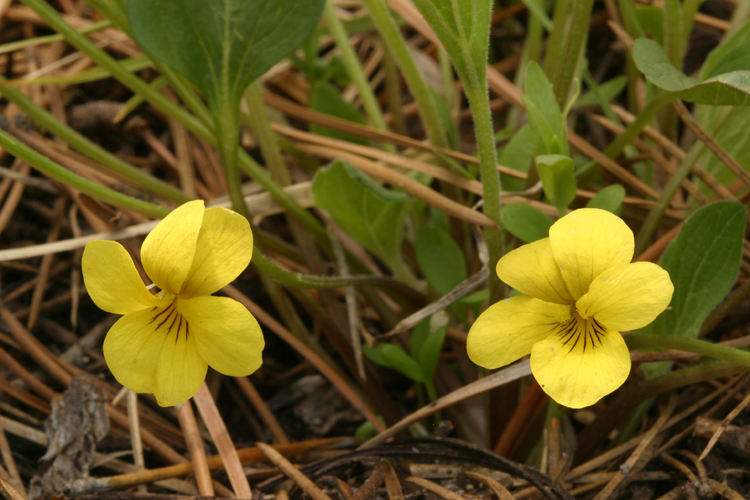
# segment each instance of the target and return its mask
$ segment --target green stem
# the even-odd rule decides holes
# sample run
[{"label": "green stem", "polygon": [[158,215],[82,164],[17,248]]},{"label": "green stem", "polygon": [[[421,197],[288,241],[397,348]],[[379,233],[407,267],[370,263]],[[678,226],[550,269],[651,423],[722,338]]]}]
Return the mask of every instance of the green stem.
[{"label": "green stem", "polygon": [[[0,45],[0,54],[3,54],[17,51],[25,48],[49,44],[61,41],[64,41],[64,37],[59,34],[38,37],[16,41]],[[89,25],[77,31],[82,34],[87,34],[105,29],[113,25],[109,20],[103,20]]]},{"label": "green stem", "polygon": [[305,275],[285,271],[274,264],[256,248],[253,254],[252,263],[260,270],[282,285],[295,288],[316,289],[340,288],[348,286],[375,286],[391,288],[395,290],[408,291],[413,295],[414,291],[401,282],[388,277],[373,276],[328,277],[324,276]]},{"label": "green stem", "polygon": [[388,47],[400,68],[419,109],[426,132],[433,145],[440,147],[448,147],[448,141],[436,103],[414,60],[411,55],[398,27],[388,11],[387,5],[384,0],[362,0],[377,28],[384,42]]},{"label": "green stem", "polygon": [[[343,61],[352,80],[358,90],[364,108],[374,127],[383,131],[389,131],[382,112],[359,60],[353,48],[350,43],[349,36],[337,15],[331,0],[327,0],[324,13],[325,19],[329,29],[341,53]],[[383,146],[391,152],[396,152],[395,147],[389,143]]]},{"label": "green stem", "polygon": [[94,183],[66,169],[60,165],[25,145],[9,134],[4,130],[0,130],[0,146],[9,153],[27,163],[47,176],[96,199],[120,208],[126,209],[153,218],[162,218],[171,211],[169,209],[131,197]]},{"label": "green stem", "polygon": [[750,352],[735,348],[701,340],[674,335],[642,334],[633,334],[625,336],[626,343],[630,349],[667,349],[691,352],[703,356],[710,357],[731,363],[750,367]]},{"label": "green stem", "polygon": [[[505,253],[505,240],[501,222],[501,214],[502,206],[500,177],[496,168],[497,162],[491,113],[489,106],[489,98],[485,81],[480,81],[476,74],[470,75],[464,80],[465,90],[474,119],[475,130],[477,141],[482,181],[484,208],[484,213],[497,224],[497,228],[485,227],[485,235],[491,266],[495,264]],[[490,299],[491,303],[501,300],[503,296],[502,285],[495,273],[490,273]]]}]

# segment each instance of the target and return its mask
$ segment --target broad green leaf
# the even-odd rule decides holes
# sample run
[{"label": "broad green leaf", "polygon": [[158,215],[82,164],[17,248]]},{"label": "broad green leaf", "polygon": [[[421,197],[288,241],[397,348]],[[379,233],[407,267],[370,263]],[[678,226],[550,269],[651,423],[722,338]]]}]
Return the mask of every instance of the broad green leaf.
[{"label": "broad green leaf", "polygon": [[686,101],[717,106],[721,105],[742,106],[750,104],[750,71],[735,71],[714,76],[702,82],[684,74],[673,66],[661,46],[655,41],[643,38],[638,38],[635,43],[633,50],[633,57],[637,67],[651,83],[665,90]]},{"label": "broad green leaf", "polygon": [[676,335],[695,338],[705,318],[731,289],[737,278],[739,270],[747,214],[741,203],[732,201],[721,201],[709,205],[697,211],[686,221],[675,239],[666,250],[660,264],[669,274],[675,289],[670,308],[657,317],[655,321],[637,332]]},{"label": "broad green leaf", "polygon": [[128,15],[134,38],[149,53],[184,75],[202,91],[212,107],[238,103],[247,86],[298,46],[315,28],[323,12],[324,0],[127,0]]},{"label": "broad green leaf", "polygon": [[[750,45],[750,19],[742,27],[720,43],[707,57],[702,69],[700,77],[704,80],[732,70],[742,70],[750,69],[746,57],[742,57]],[[732,67],[736,69],[727,69]]]},{"label": "broad green leaf", "polygon": [[527,243],[548,237],[549,229],[553,223],[551,219],[538,209],[525,203],[513,203],[504,207],[502,214],[502,223],[504,228],[516,237]]},{"label": "broad green leaf", "polygon": [[410,351],[416,358],[416,352],[417,354],[430,334],[430,318],[426,318],[415,326],[412,332],[410,340]]},{"label": "broad green leaf", "polygon": [[316,204],[327,211],[343,231],[387,263],[391,263],[400,256],[400,248],[404,231],[404,221],[411,204],[403,194],[390,191],[376,185],[363,174],[345,161],[337,161],[332,165],[317,172],[312,185],[312,194]]},{"label": "broad green leaf", "polygon": [[574,164],[572,159],[563,155],[545,155],[536,157],[536,164],[538,173],[543,185],[544,192],[549,199],[558,209],[560,216],[564,215],[567,208],[576,196],[576,182],[574,174]]},{"label": "broad green leaf", "polygon": [[[326,82],[317,82],[313,88],[311,95],[310,107],[314,110],[328,115],[364,125],[365,121],[357,108],[343,99],[340,91],[330,84]],[[365,145],[370,145],[370,141],[364,138],[330,129],[313,123],[310,128],[313,133],[329,137]]]},{"label": "broad green leaf", "polygon": [[619,184],[613,184],[602,189],[587,203],[586,207],[591,208],[597,208],[606,210],[616,215],[620,214],[623,207],[622,205],[626,192],[625,188]]},{"label": "broad green leaf", "polygon": [[462,80],[466,82],[470,82],[470,74],[479,82],[484,82],[486,77],[486,66],[488,58],[489,34],[492,11],[493,0],[414,0],[415,5],[438,37],[445,48]]},{"label": "broad green leaf", "polygon": [[[500,164],[524,173],[528,173],[533,159],[533,149],[531,128],[527,125],[524,125],[516,132],[504,148],[500,151],[498,159]],[[524,189],[524,180],[505,175],[501,175],[503,191],[518,191]]]},{"label": "broad green leaf", "polygon": [[[628,82],[627,76],[621,75],[605,82],[598,86],[599,90],[608,102],[612,100],[620,94],[625,88]],[[586,106],[598,106],[599,102],[595,92],[590,91],[581,95],[581,96],[575,103],[575,107]]]},{"label": "broad green leaf", "polygon": [[394,369],[413,381],[419,382],[423,382],[425,378],[419,363],[401,348],[395,345],[388,343],[382,343],[373,348],[363,344],[363,353],[372,361],[383,366]]},{"label": "broad green leaf", "polygon": [[417,260],[421,270],[428,282],[440,295],[445,295],[467,278],[465,260],[463,253],[458,245],[447,232],[435,226],[427,225],[421,228],[416,235],[415,246]]},{"label": "broad green leaf", "polygon": [[537,63],[532,61],[527,67],[525,79],[525,94],[523,101],[527,109],[528,120],[532,133],[532,141],[534,145],[534,155],[568,154],[568,149],[563,115],[559,107],[550,82],[542,69]]}]

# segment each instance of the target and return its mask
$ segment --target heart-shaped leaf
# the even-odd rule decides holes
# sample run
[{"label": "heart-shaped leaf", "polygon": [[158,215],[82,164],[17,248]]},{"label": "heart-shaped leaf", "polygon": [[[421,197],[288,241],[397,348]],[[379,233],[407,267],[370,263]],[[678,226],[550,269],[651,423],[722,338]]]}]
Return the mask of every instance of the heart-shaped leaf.
[{"label": "heart-shaped leaf", "polygon": [[247,86],[298,46],[315,28],[322,14],[325,0],[128,0],[127,6],[131,29],[136,40],[147,52],[184,75],[202,91],[212,107],[229,103],[238,103]]},{"label": "heart-shaped leaf", "polygon": [[638,38],[635,43],[633,50],[633,57],[637,67],[651,83],[666,91],[674,93],[676,97],[687,101],[701,104],[739,106],[750,105],[750,71],[746,70],[724,73],[708,79],[702,82],[684,74],[673,66],[663,49],[657,42],[644,38]]}]

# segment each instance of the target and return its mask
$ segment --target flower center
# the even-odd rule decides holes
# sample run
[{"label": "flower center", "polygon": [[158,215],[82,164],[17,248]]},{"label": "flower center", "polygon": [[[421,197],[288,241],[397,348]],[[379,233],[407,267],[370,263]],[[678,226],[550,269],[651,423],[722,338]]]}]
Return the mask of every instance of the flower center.
[{"label": "flower center", "polygon": [[578,313],[574,305],[568,320],[560,324],[558,334],[563,341],[563,346],[568,346],[571,352],[580,342],[584,353],[588,347],[594,349],[602,344],[602,338],[606,333],[605,329],[594,317],[584,318]]},{"label": "flower center", "polygon": [[[179,340],[182,333],[185,335],[184,339],[187,340],[189,335],[189,326],[187,320],[178,310],[176,297],[172,296],[169,305],[160,307],[154,307],[153,311],[159,310],[152,318],[149,324],[156,324],[154,332],[159,331],[163,326],[166,330],[161,330],[167,336],[175,334],[175,343]],[[168,300],[170,297],[164,297]]]}]

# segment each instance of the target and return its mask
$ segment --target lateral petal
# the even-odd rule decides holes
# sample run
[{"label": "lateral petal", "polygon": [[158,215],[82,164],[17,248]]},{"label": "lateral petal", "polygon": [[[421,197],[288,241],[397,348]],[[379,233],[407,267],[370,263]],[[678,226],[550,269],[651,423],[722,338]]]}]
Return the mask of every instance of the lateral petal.
[{"label": "lateral petal", "polygon": [[184,320],[181,316],[176,315],[180,325],[171,327],[162,347],[157,363],[156,372],[156,381],[154,394],[160,406],[173,406],[183,403],[195,395],[205,379],[208,365],[200,355],[196,342],[195,336],[188,332]]},{"label": "lateral petal", "polygon": [[563,278],[573,298],[577,300],[587,292],[592,281],[606,269],[629,263],[632,259],[634,248],[634,238],[632,232],[622,219],[605,210],[584,208],[574,211],[558,220],[550,229],[550,242],[554,258],[559,266]]},{"label": "lateral petal", "polygon": [[261,329],[256,320],[248,310],[238,302],[230,298],[211,296],[197,296],[190,299],[180,299],[178,303],[179,310],[188,321],[190,337],[194,338],[201,357],[213,368],[223,374],[236,377],[249,375],[259,368],[262,362],[262,353],[264,346],[264,339]]},{"label": "lateral petal", "polygon": [[524,294],[544,301],[559,304],[569,304],[573,302],[572,296],[568,290],[560,272],[560,268],[553,258],[549,237],[524,245],[508,253],[499,260],[496,267],[497,274],[502,281]]},{"label": "lateral petal", "polygon": [[86,244],[82,258],[82,271],[84,283],[90,297],[98,307],[110,313],[126,315],[147,308],[159,305],[161,301],[149,292],[138,273],[130,256],[122,245],[113,241],[94,240]]},{"label": "lateral petal", "polygon": [[156,386],[156,370],[160,352],[165,341],[167,331],[165,327],[159,327],[156,318],[168,308],[163,306],[145,309],[124,316],[115,323],[106,335],[103,345],[104,357],[109,368],[116,380],[124,386],[138,393],[153,393]]},{"label": "lateral petal", "polygon": [[212,294],[231,282],[246,268],[251,259],[253,251],[253,238],[249,223],[244,217],[226,208],[214,207],[205,210],[202,223],[196,245],[196,249],[192,265],[180,295],[187,297]]},{"label": "lateral petal", "polygon": [[560,323],[566,321],[570,316],[570,306],[556,304],[525,296],[515,296],[501,301],[491,306],[480,315],[470,329],[467,339],[467,354],[474,363],[489,369],[502,367],[530,353],[532,345],[545,338],[558,328]]},{"label": "lateral petal", "polygon": [[576,304],[579,314],[584,317],[593,317],[606,328],[619,331],[633,330],[648,325],[668,306],[673,294],[674,288],[667,271],[655,264],[648,262],[637,262],[607,269],[594,279],[587,294],[580,298]]},{"label": "lateral petal", "polygon": [[628,348],[619,332],[608,330],[602,335],[589,337],[584,344],[583,338],[569,340],[556,332],[533,346],[530,359],[532,372],[542,389],[553,399],[562,405],[572,408],[583,408],[593,404],[622,385],[630,372],[631,362]]},{"label": "lateral petal", "polygon": [[145,239],[141,249],[141,258],[144,268],[150,279],[161,289],[173,294],[180,293],[191,268],[196,250],[196,244],[205,211],[203,200],[196,200],[184,204],[171,212],[151,231]]}]

